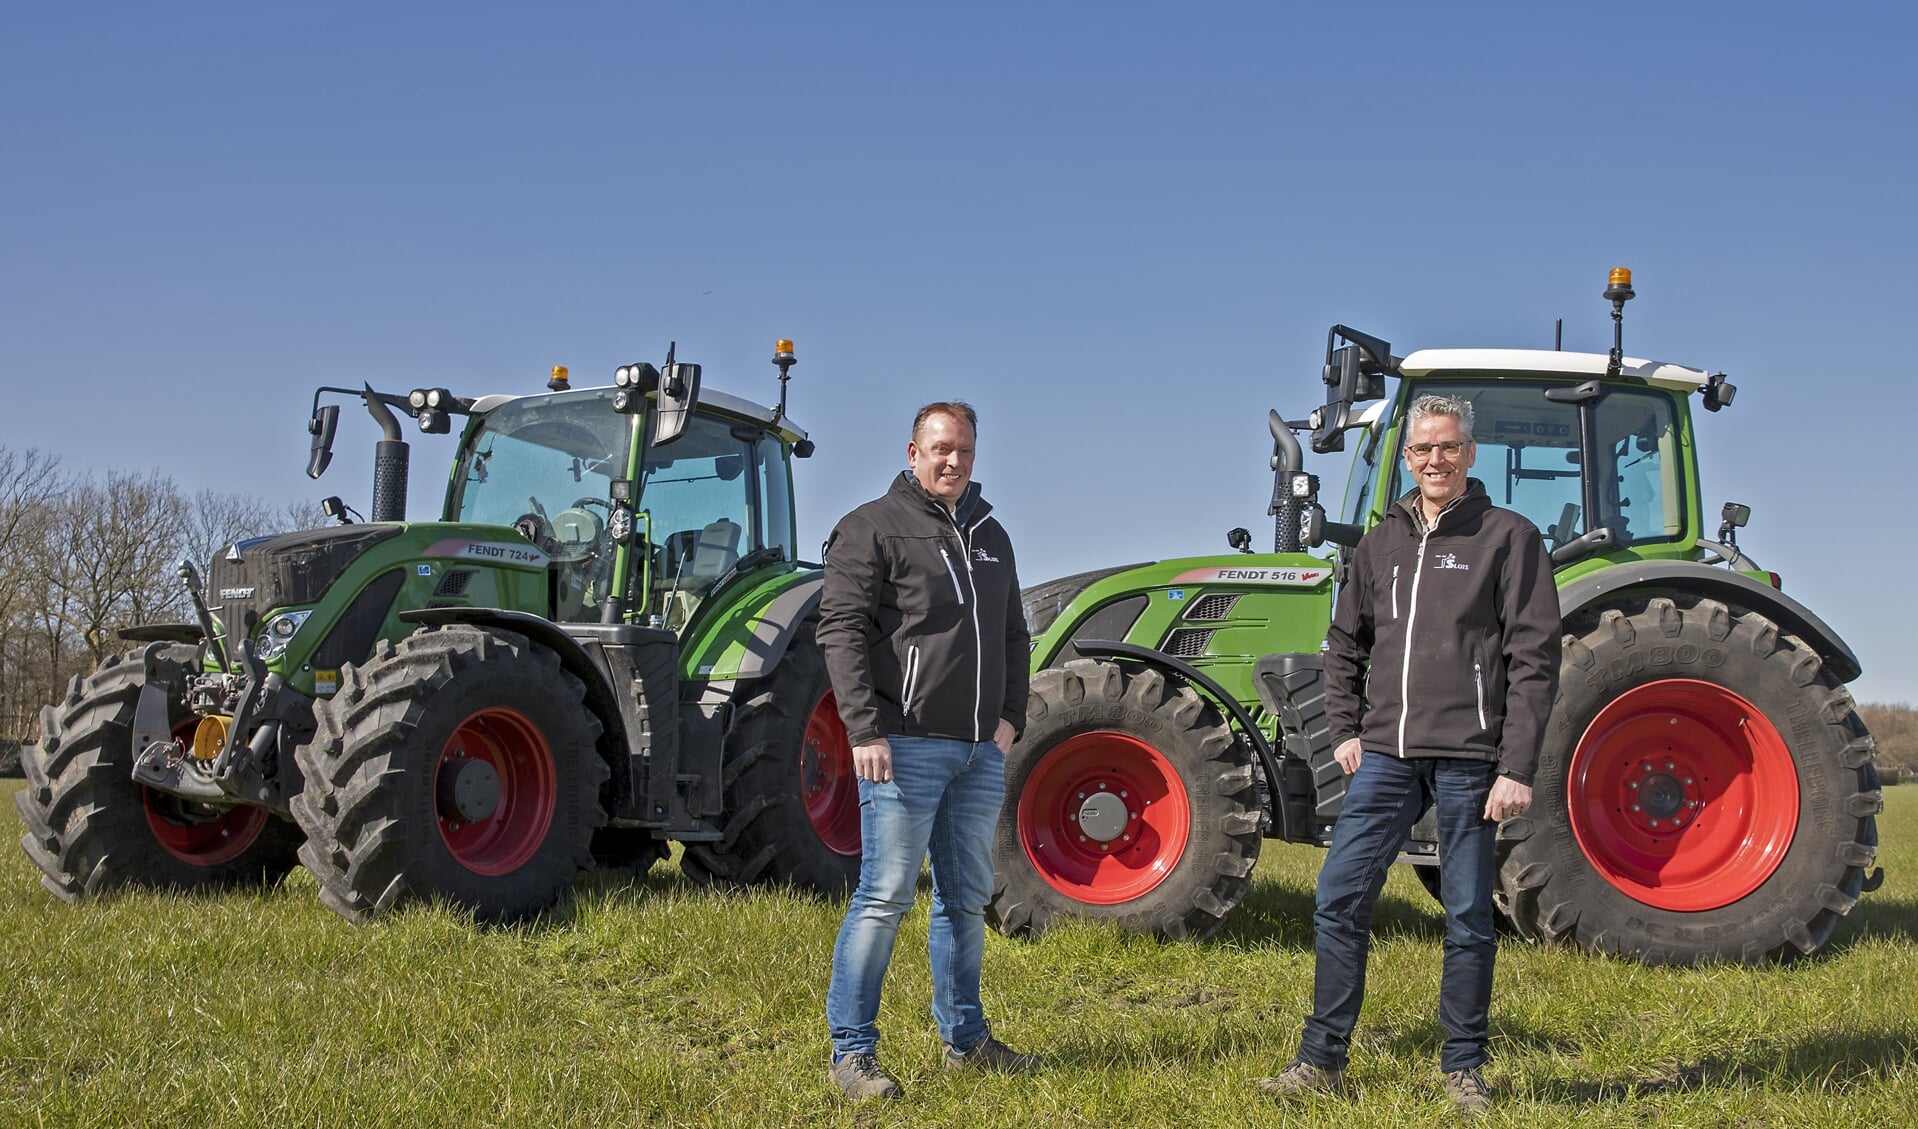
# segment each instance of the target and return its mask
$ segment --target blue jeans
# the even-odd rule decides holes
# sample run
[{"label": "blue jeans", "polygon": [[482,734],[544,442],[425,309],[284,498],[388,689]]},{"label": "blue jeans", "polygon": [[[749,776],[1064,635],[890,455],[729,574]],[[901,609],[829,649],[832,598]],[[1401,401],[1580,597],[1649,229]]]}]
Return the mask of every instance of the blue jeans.
[{"label": "blue jeans", "polygon": [[877,1022],[882,985],[902,916],[912,907],[921,866],[930,851],[933,885],[928,944],[933,989],[932,1012],[943,1041],[967,1050],[989,1033],[979,997],[984,931],[983,913],[993,890],[993,837],[1005,795],[1005,758],[992,742],[890,736],[893,780],[883,784],[860,779],[862,854],[860,878],[837,939],[825,1009],[835,1054],[875,1052],[879,1039]]},{"label": "blue jeans", "polygon": [[1482,817],[1497,767],[1494,763],[1459,759],[1403,759],[1366,750],[1349,785],[1318,883],[1314,922],[1316,935],[1314,1009],[1306,1021],[1299,1056],[1326,1069],[1344,1069],[1363,999],[1373,910],[1387,873],[1429,795],[1437,813],[1442,902],[1446,917],[1439,1016],[1444,1036],[1440,1067],[1446,1073],[1482,1065],[1485,1061],[1495,954],[1493,889],[1497,824]]}]

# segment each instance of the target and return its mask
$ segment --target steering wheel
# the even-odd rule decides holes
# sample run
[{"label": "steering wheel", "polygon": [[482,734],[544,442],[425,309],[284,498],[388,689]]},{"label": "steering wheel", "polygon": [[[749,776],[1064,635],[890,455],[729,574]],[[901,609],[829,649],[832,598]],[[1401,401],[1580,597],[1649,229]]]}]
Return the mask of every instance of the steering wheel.
[{"label": "steering wheel", "polygon": [[512,524],[512,528],[542,551],[550,556],[555,554],[557,547],[556,537],[552,523],[545,515],[542,509],[521,514]]}]

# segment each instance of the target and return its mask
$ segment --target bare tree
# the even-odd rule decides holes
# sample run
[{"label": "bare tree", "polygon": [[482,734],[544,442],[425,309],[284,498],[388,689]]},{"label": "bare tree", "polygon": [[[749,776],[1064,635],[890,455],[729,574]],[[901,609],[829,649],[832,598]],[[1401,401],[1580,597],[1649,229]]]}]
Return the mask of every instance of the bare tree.
[{"label": "bare tree", "polygon": [[186,500],[183,538],[186,553],[204,572],[215,554],[236,541],[288,530],[284,509],[255,495],[201,489]]},{"label": "bare tree", "polygon": [[[31,448],[18,453],[0,444],[0,547],[13,549],[38,540],[51,521],[65,484],[56,458]],[[17,551],[0,552],[0,631],[4,631],[32,586],[32,563],[28,555]]]},{"label": "bare tree", "polygon": [[33,728],[38,708],[48,698],[34,618],[47,592],[38,550],[56,518],[65,484],[56,458],[32,448],[19,453],[0,444],[0,768],[12,759],[20,742]]},{"label": "bare tree", "polygon": [[173,574],[186,547],[187,505],[172,480],[152,470],[144,474],[109,470],[101,481],[88,476],[68,491],[67,524],[51,537],[52,584],[61,604],[54,615],[81,638],[96,664],[117,647],[111,632],[120,627],[180,617],[185,611],[184,591]]}]

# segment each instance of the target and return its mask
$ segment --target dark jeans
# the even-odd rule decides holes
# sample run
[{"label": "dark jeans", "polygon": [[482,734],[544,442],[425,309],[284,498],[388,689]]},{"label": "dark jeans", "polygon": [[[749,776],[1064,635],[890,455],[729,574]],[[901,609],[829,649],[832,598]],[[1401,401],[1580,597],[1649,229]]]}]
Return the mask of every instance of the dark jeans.
[{"label": "dark jeans", "polygon": [[1439,1066],[1448,1073],[1485,1063],[1495,952],[1493,889],[1497,824],[1482,817],[1497,767],[1494,763],[1457,759],[1404,759],[1367,751],[1351,779],[1317,886],[1314,1010],[1305,1023],[1300,1057],[1327,1069],[1344,1069],[1363,999],[1373,910],[1387,873],[1429,795],[1437,812],[1442,901],[1446,916],[1439,1018],[1445,1035]]}]

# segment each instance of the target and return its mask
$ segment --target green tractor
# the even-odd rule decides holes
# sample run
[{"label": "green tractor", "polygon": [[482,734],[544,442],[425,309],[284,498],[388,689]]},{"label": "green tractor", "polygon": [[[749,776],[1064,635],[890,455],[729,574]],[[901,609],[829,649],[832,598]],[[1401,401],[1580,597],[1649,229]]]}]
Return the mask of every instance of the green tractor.
[{"label": "green tractor", "polygon": [[[989,913],[1004,933],[1036,935],[1063,918],[1092,918],[1173,939],[1209,936],[1244,897],[1263,838],[1326,846],[1346,787],[1326,730],[1321,651],[1345,554],[1410,485],[1397,454],[1404,408],[1425,391],[1465,397],[1476,407],[1477,476],[1496,503],[1525,514],[1544,532],[1554,563],[1565,632],[1559,691],[1542,750],[1532,810],[1500,827],[1498,904],[1518,936],[1663,964],[1776,959],[1816,951],[1863,892],[1877,887],[1875,815],[1882,807],[1872,743],[1844,686],[1861,672],[1845,642],[1736,546],[1749,508],[1729,503],[1711,540],[1700,498],[1690,404],[1717,412],[1736,392],[1721,374],[1623,357],[1620,328],[1631,275],[1615,270],[1609,289],[1615,329],[1611,354],[1446,348],[1393,357],[1386,341],[1337,325],[1328,334],[1325,403],[1297,424],[1272,413],[1275,551],[1254,555],[1245,529],[1227,535],[1235,553],[1087,572],[1027,589],[1023,599],[1035,639],[1028,727],[1008,760],[1009,797],[997,834],[997,891]],[[1357,446],[1339,522],[1327,519],[1295,430],[1321,455]],[[1400,855],[1436,894],[1436,828],[1427,812]],[[1325,557],[1304,551],[1330,541],[1337,550]]]},{"label": "green tractor", "polygon": [[[190,562],[180,566],[198,621],[123,632],[141,647],[75,682],[42,716],[42,741],[23,758],[28,784],[16,799],[28,829],[22,844],[53,894],[71,902],[118,887],[190,888],[272,883],[303,862],[332,910],[361,922],[410,899],[444,901],[487,921],[519,920],[555,904],[584,867],[647,868],[679,840],[689,874],[732,882],[783,881],[822,891],[848,889],[858,876],[859,830],[849,751],[813,631],[822,573],[797,561],[790,467],[813,446],[784,413],[792,343],[775,348],[781,392],[775,409],[702,388],[697,364],[623,365],[612,387],[573,390],[558,367],[543,394],[466,399],[439,388],[396,394],[324,387],[314,395],[311,476],[328,464],[340,407],[320,402],[327,393],[357,395],[380,426],[370,522],[328,499],[339,526],[238,542],[216,556],[204,586]],[[408,449],[394,409],[436,434],[465,419],[440,521],[405,521]]]}]

